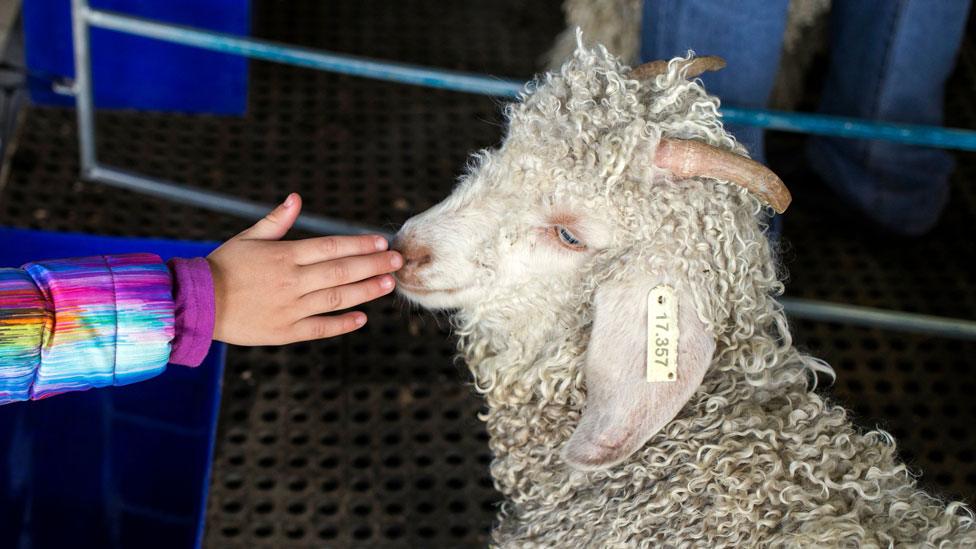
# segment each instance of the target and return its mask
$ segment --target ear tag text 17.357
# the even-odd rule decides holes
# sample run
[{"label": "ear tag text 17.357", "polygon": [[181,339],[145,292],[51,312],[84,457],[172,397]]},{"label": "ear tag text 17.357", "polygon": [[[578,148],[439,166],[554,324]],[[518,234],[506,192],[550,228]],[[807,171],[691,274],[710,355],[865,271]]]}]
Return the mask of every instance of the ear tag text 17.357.
[{"label": "ear tag text 17.357", "polygon": [[652,289],[648,294],[646,382],[673,382],[677,380],[677,344],[679,336],[677,310],[677,303],[674,290],[671,286],[661,285]]}]

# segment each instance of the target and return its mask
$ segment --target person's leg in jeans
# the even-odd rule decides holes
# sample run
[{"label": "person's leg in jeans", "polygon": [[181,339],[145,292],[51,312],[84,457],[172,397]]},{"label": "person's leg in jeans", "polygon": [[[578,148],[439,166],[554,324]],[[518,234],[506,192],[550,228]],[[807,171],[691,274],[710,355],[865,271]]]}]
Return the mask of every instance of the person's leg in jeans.
[{"label": "person's leg in jeans", "polygon": [[[876,2],[860,0],[833,0],[831,20],[831,60],[820,109],[825,113],[905,123],[942,125],[944,85],[954,65],[969,10],[970,0],[905,0]],[[924,233],[935,224],[948,198],[949,176],[953,167],[952,157],[942,150],[893,144],[888,142],[829,138],[813,138],[808,152],[813,167],[832,189],[857,207],[867,216],[892,231],[912,235]]]},{"label": "person's leg in jeans", "polygon": [[[715,55],[723,57],[727,62],[727,68],[717,72],[703,74],[701,78],[709,92],[719,97],[722,102],[739,107],[754,108],[766,107],[775,79],[781,55],[783,34],[790,0],[644,0],[640,58],[644,61],[684,56],[690,48],[698,55]],[[731,125],[727,129],[748,149],[751,157],[764,164],[763,132],[760,128]],[[773,230],[774,236],[778,231],[778,216],[774,221]]]}]

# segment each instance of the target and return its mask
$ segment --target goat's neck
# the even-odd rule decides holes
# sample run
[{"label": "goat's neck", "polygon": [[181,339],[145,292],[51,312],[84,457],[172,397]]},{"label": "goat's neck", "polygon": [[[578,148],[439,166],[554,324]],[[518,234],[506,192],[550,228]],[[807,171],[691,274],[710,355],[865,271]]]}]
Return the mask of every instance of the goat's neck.
[{"label": "goat's neck", "polygon": [[[530,329],[526,331],[524,321],[514,323],[489,321],[498,319],[481,318],[482,322],[468,324],[462,335],[462,349],[479,389],[485,394],[489,410],[485,417],[496,462],[522,470],[535,469],[541,456],[552,454],[552,448],[561,447],[578,421],[585,397],[582,376],[582,362],[588,336],[586,331],[569,325],[577,317],[568,312],[564,315],[548,315],[534,319]],[[512,494],[506,486],[501,485],[503,492]],[[507,482],[499,478],[499,483]]]}]

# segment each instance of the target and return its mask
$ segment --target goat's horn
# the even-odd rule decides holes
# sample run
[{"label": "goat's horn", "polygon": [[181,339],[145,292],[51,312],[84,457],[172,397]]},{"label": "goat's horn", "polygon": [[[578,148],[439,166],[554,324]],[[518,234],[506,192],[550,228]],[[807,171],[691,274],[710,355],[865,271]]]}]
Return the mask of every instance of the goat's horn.
[{"label": "goat's horn", "polygon": [[698,141],[679,139],[660,138],[654,162],[657,167],[670,171],[680,178],[705,177],[732,182],[756,194],[762,200],[774,208],[777,213],[784,213],[791,201],[791,194],[779,177],[764,165],[740,155]]},{"label": "goat's horn", "polygon": [[[679,62],[679,69],[686,69],[686,78],[694,78],[707,71],[718,71],[726,66],[725,60],[717,56],[702,56]],[[634,67],[629,74],[630,78],[642,81],[646,81],[666,72],[668,68],[668,61],[661,60],[657,60]]]}]

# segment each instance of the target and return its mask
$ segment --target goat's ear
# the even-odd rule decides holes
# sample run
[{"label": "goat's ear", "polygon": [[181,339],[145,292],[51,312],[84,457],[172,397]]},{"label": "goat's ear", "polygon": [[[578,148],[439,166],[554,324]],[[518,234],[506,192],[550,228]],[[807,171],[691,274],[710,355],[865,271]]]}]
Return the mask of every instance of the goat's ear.
[{"label": "goat's ear", "polygon": [[606,284],[598,289],[595,296],[595,314],[590,341],[585,357],[584,376],[587,389],[587,401],[579,424],[562,451],[563,459],[573,467],[584,470],[602,469],[622,462],[643,446],[650,438],[674,418],[700,385],[714,353],[715,342],[699,319],[689,294],[676,290],[678,330],[676,381],[648,382],[646,372],[648,337],[648,295],[660,282],[648,280],[630,284],[618,283]]}]

